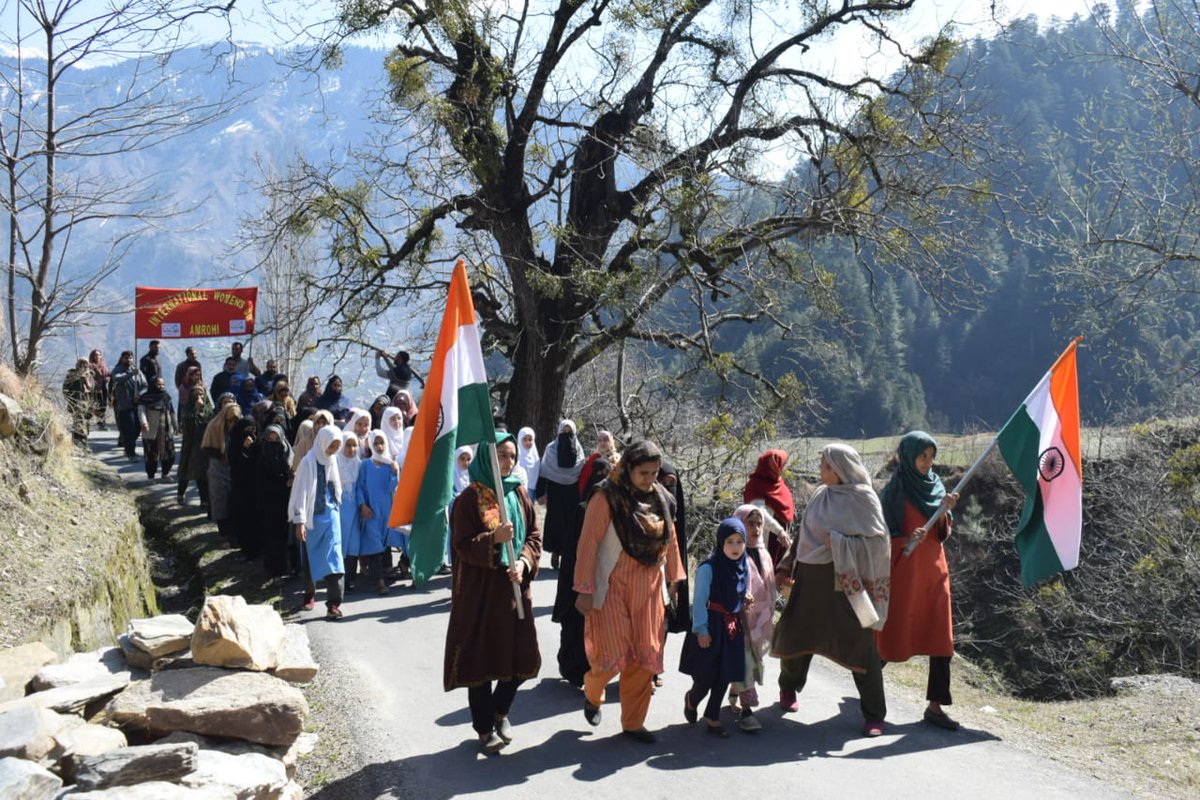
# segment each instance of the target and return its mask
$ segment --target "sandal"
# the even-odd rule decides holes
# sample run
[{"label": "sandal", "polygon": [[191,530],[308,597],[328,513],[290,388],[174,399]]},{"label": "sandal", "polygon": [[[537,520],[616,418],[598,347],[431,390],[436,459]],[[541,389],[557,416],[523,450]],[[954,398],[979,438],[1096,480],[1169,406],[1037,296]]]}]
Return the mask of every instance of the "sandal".
[{"label": "sandal", "polygon": [[686,721],[690,724],[694,724],[698,719],[698,712],[696,708],[691,705],[690,696],[690,689],[685,694],[685,699],[684,714]]}]

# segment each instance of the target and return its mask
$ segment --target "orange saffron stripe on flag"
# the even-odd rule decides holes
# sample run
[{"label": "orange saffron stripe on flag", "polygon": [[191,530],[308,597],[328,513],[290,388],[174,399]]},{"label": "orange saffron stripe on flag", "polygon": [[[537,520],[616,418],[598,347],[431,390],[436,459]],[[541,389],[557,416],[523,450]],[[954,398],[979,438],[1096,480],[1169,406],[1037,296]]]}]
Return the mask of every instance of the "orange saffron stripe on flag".
[{"label": "orange saffron stripe on flag", "polygon": [[438,407],[428,406],[418,417],[407,451],[388,524],[392,527],[412,523],[415,514],[418,497],[433,446],[437,436],[441,413],[430,413],[440,409],[447,355],[455,345],[460,326],[474,324],[476,320],[471,299],[464,260],[459,258],[453,271],[448,292],[446,308],[421,401],[422,405],[430,401]]},{"label": "orange saffron stripe on flag", "polygon": [[1062,427],[1062,437],[1081,480],[1083,475],[1081,465],[1080,428],[1077,371],[1076,366],[1076,344],[1074,341],[1053,368],[1050,384],[1050,395]]}]

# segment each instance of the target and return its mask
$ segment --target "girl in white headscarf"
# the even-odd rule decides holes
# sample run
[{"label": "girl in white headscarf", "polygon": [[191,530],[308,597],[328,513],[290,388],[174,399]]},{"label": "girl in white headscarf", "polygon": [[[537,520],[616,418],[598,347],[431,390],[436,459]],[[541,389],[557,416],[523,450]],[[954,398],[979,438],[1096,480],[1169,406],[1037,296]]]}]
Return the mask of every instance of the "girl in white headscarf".
[{"label": "girl in white headscarf", "polygon": [[355,407],[350,409],[351,415],[344,428],[345,432],[353,432],[359,447],[360,458],[370,458],[370,448],[368,437],[371,427],[371,420],[369,412],[363,409]]},{"label": "girl in white headscarf", "polygon": [[361,465],[355,489],[355,501],[358,506],[360,516],[363,521],[360,548],[360,554],[367,563],[377,590],[382,596],[390,591],[385,576],[390,564],[389,546],[393,544],[392,538],[399,535],[397,530],[388,528],[394,494],[397,488],[399,468],[397,462],[391,458],[386,433],[375,429],[369,436],[372,452],[371,458]]},{"label": "girl in white headscarf", "polygon": [[403,415],[401,409],[394,407],[390,407],[383,412],[381,424],[383,433],[387,440],[389,453],[392,459],[402,467],[407,448],[407,444],[411,435],[412,428],[405,429],[403,422]]},{"label": "girl in white headscarf", "polygon": [[348,426],[341,434],[342,440],[342,447],[337,456],[339,475],[342,483],[346,488],[346,501],[341,504],[340,511],[343,551],[346,569],[345,576],[346,591],[352,591],[355,587],[358,571],[362,522],[359,516],[357,504],[353,500],[352,496],[360,469],[361,459],[359,455],[360,443],[359,438],[353,428]]},{"label": "girl in white headscarf", "polygon": [[518,455],[517,466],[524,470],[526,478],[526,486],[532,501],[536,501],[536,491],[540,470],[540,455],[536,444],[535,431],[530,427],[522,427],[517,435]]},{"label": "girl in white headscarf", "polygon": [[296,524],[297,539],[305,543],[309,564],[309,572],[305,577],[305,602],[306,608],[314,596],[316,582],[324,580],[326,589],[327,620],[339,620],[343,615],[340,607],[344,596],[344,566],[339,508],[343,495],[336,456],[342,445],[340,434],[332,425],[320,428],[316,435],[313,447],[300,463],[296,473],[288,503],[290,521]]}]

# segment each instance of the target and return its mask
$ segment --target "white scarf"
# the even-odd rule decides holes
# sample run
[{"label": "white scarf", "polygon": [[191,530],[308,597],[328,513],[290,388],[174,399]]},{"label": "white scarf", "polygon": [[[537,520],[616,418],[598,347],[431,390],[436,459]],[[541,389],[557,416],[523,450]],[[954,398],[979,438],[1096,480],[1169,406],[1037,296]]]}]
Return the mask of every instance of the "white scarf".
[{"label": "white scarf", "polygon": [[376,429],[369,433],[368,439],[371,449],[371,461],[377,464],[384,464],[389,465],[394,462],[386,446],[382,454],[376,451],[374,445],[377,440],[381,438],[387,443],[387,438],[385,434],[382,430]]}]

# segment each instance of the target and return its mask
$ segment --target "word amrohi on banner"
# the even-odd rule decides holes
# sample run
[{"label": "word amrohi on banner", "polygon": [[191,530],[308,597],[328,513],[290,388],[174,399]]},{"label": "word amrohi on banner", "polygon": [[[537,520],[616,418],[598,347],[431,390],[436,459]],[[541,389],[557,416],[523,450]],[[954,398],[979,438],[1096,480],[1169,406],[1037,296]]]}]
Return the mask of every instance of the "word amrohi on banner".
[{"label": "word amrohi on banner", "polygon": [[249,335],[254,332],[255,313],[257,304],[257,287],[184,289],[176,288],[136,287],[135,320],[135,338],[140,339],[208,338]]}]

